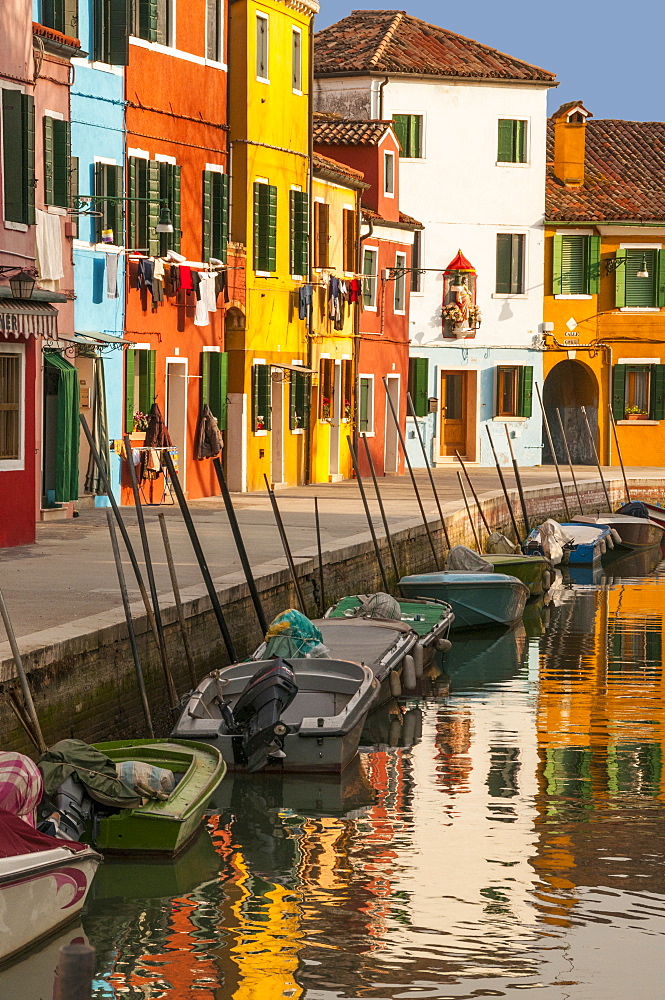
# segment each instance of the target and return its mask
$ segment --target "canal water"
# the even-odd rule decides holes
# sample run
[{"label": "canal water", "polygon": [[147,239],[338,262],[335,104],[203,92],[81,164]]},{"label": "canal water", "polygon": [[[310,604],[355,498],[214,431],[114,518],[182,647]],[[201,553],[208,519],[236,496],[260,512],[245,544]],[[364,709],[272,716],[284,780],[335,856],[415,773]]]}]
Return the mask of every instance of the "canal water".
[{"label": "canal water", "polygon": [[84,936],[97,948],[96,998],[170,998],[174,1000],[302,1000],[512,997],[529,990],[546,1000],[638,1000],[662,996],[662,955],[665,926],[665,693],[662,663],[665,562],[649,573],[644,560],[623,561],[608,572],[561,583],[547,609],[530,608],[524,626],[509,633],[457,641],[444,662],[445,673],[430,678],[426,698],[391,707],[370,722],[359,763],[338,780],[326,778],[230,777],[223,782],[207,832],[173,865],[107,862],[101,867],[81,927],[0,978],[0,997],[49,998],[57,945]]}]

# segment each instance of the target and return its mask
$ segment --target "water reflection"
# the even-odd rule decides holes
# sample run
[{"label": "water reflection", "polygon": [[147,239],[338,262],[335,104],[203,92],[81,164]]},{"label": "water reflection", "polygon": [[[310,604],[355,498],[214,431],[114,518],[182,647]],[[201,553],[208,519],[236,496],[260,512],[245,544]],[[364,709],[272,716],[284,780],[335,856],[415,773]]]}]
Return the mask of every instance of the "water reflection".
[{"label": "water reflection", "polygon": [[563,582],[551,607],[536,612],[525,628],[457,641],[424,699],[392,704],[369,722],[359,763],[342,777],[236,776],[222,783],[208,832],[176,866],[105,865],[85,915],[84,928],[99,951],[98,997],[246,1000],[511,996],[515,989],[538,990],[541,998],[656,997],[665,920],[665,713],[662,664],[664,567],[641,579],[644,562],[632,562],[601,584]]}]

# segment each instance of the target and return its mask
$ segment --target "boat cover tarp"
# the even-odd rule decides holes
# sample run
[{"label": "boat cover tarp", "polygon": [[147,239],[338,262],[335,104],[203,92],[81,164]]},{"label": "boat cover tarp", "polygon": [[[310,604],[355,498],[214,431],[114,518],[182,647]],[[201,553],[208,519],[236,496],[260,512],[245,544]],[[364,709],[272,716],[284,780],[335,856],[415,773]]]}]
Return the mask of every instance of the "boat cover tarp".
[{"label": "boat cover tarp", "polygon": [[274,656],[284,658],[300,657],[305,658],[317,657],[326,658],[330,657],[330,652],[323,642],[323,636],[319,630],[305,615],[294,609],[289,609],[276,617],[271,623],[265,637],[266,648],[262,658],[267,659]]},{"label": "boat cover tarp", "polygon": [[477,552],[463,545],[458,545],[451,548],[446,561],[446,569],[451,571],[479,573],[494,572],[494,567],[492,563],[484,559]]},{"label": "boat cover tarp", "polygon": [[624,504],[618,509],[617,513],[624,515],[650,520],[650,515],[649,510],[643,502],[639,501],[633,501]]},{"label": "boat cover tarp", "polygon": [[117,776],[115,763],[102,752],[80,740],[70,739],[60,741],[48,750],[40,759],[39,766],[43,779],[45,795],[52,795],[67,778],[73,775],[83,784],[92,799],[104,805],[116,808],[137,808],[141,803],[141,798]]},{"label": "boat cover tarp", "polygon": [[572,535],[568,533],[564,527],[553,519],[548,519],[538,527],[539,539],[539,543],[544,555],[556,566],[562,562],[564,546],[574,544],[574,539]]},{"label": "boat cover tarp", "polygon": [[361,617],[375,619],[401,620],[401,609],[397,600],[391,595],[381,592],[370,595],[359,595],[358,598],[361,603],[355,612],[355,617]]},{"label": "boat cover tarp", "polygon": [[513,554],[518,550],[518,546],[507,538],[504,534],[497,532],[492,532],[489,536],[486,545],[486,552],[492,554]]},{"label": "boat cover tarp", "polygon": [[413,632],[409,624],[405,622],[345,618],[341,619],[330,618],[318,621],[325,641],[332,651],[334,658],[356,662],[362,661],[369,666],[379,664],[388,651],[393,647],[401,634]]},{"label": "boat cover tarp", "polygon": [[66,840],[57,839],[32,828],[21,818],[5,810],[0,810],[0,857],[6,858],[52,850],[66,848],[76,852],[87,850],[87,845]]},{"label": "boat cover tarp", "polygon": [[29,758],[23,754],[11,752],[0,752],[0,809],[16,816],[31,827],[36,827],[36,811],[43,794],[42,776],[36,764]]}]

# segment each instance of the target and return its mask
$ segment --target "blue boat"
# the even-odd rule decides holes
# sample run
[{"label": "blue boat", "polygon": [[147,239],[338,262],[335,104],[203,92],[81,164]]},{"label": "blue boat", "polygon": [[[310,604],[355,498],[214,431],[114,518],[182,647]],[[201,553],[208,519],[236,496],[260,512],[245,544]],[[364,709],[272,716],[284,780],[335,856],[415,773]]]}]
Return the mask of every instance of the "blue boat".
[{"label": "blue boat", "polygon": [[451,605],[455,617],[451,628],[457,631],[461,630],[512,625],[521,619],[529,594],[529,588],[521,581],[515,577],[500,573],[479,573],[445,571],[403,577],[399,582],[399,589],[404,597],[434,598]]},{"label": "blue boat", "polygon": [[[564,522],[559,525],[570,540],[563,547],[563,556],[559,564],[574,566],[591,566],[600,561],[606,551],[613,549],[614,541],[610,527],[603,524],[588,524],[568,523]],[[534,528],[528,536],[524,544],[524,550],[528,552],[540,552],[541,538],[540,528]]]}]

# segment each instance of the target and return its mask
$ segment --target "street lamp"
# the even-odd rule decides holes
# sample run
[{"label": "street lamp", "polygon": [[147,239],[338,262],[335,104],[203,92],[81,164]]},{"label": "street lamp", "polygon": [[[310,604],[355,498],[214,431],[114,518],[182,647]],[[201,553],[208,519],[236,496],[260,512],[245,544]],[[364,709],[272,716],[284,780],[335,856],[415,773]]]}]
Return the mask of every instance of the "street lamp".
[{"label": "street lamp", "polygon": [[159,234],[172,234],[174,230],[170,211],[167,203],[163,201],[160,204],[160,216],[155,231]]}]

